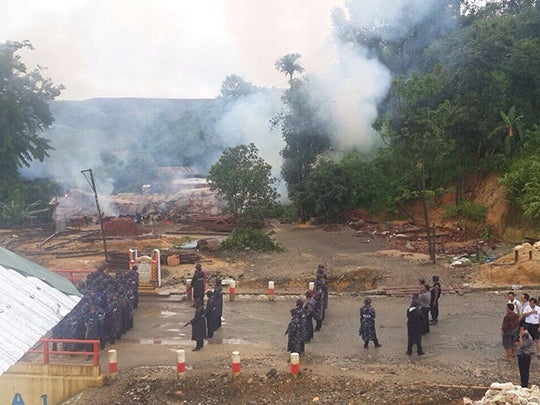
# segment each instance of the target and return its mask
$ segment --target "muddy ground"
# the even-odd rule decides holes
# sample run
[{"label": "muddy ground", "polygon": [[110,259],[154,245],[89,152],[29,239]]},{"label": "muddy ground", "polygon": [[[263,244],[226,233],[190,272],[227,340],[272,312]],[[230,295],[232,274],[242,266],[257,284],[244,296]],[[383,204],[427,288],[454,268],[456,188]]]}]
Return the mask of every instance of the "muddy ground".
[{"label": "muddy ground", "polygon": [[[386,238],[356,231],[345,226],[304,226],[273,223],[271,228],[284,251],[268,253],[243,252],[231,256],[216,252],[201,252],[204,267],[210,276],[233,277],[237,282],[238,299],[232,303],[225,297],[224,326],[201,352],[191,353],[190,328],[181,329],[180,325],[191,318],[193,310],[183,299],[185,290],[184,279],[192,274],[193,264],[163,268],[164,282],[160,292],[169,299],[145,298],[135,312],[135,328],[113,347],[108,346],[101,356],[103,372],[107,371],[106,349],[118,349],[120,373],[114,384],[98,389],[89,389],[67,403],[74,404],[224,404],[303,403],[347,404],[390,403],[395,404],[460,403],[463,396],[481,397],[490,383],[496,381],[518,382],[517,364],[504,362],[500,339],[500,324],[504,315],[505,291],[512,286],[514,267],[508,266],[503,281],[487,277],[479,266],[453,268],[449,264],[452,257],[441,257],[435,266],[422,254],[392,250]],[[406,339],[405,313],[410,296],[374,295],[373,303],[377,313],[377,328],[383,348],[363,350],[358,338],[358,310],[364,296],[397,288],[413,288],[420,277],[430,279],[434,273],[441,277],[444,293],[441,303],[441,321],[423,341],[427,356],[421,357],[405,355]],[[294,299],[305,290],[319,262],[327,266],[331,293],[328,314],[323,326],[302,357],[299,378],[292,378],[288,371],[285,331]],[[110,250],[122,251],[136,247],[140,252],[154,248],[164,249],[201,236],[194,232],[191,236],[166,235],[164,228],[152,227],[147,230],[154,237],[109,241]],[[60,259],[52,255],[36,255],[31,258],[51,268],[94,268],[102,262],[100,256]],[[175,371],[176,349],[186,349],[187,370],[183,379],[178,382]],[[235,350],[241,351],[242,372],[234,381],[230,377],[230,353]],[[276,302],[269,302],[265,295],[268,280],[276,281]],[[498,245],[488,253],[496,258],[509,252],[509,246]],[[540,361],[535,358],[532,365],[531,382],[538,382]],[[538,295],[538,288],[526,285],[528,280],[520,284],[532,295]],[[18,245],[19,251],[37,247],[35,242]],[[75,242],[68,249],[90,249]],[[482,292],[470,287],[495,287]],[[535,269],[538,265],[535,258],[528,266]],[[93,241],[93,248],[99,248],[100,241]]]}]

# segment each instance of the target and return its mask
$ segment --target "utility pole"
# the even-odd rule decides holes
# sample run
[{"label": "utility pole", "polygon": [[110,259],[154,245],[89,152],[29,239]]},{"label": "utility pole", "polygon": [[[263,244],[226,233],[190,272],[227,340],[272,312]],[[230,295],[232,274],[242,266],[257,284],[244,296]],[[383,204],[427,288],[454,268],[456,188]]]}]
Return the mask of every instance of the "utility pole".
[{"label": "utility pole", "polygon": [[[104,231],[102,214],[100,209],[97,192],[94,180],[92,169],[88,169],[86,170],[82,170],[81,172],[91,188],[94,193],[96,205],[98,213],[101,233],[105,259],[106,263],[108,260],[108,256],[105,236]],[[89,180],[86,173],[89,173],[90,180]]]}]

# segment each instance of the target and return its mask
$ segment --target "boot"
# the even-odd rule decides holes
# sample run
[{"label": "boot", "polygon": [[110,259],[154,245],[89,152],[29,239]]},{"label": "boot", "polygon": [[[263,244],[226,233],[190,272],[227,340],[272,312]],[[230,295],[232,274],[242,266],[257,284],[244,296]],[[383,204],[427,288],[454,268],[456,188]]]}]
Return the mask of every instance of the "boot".
[{"label": "boot", "polygon": [[380,345],[377,339],[375,339],[374,342],[376,348],[378,348],[382,346],[381,343]]},{"label": "boot", "polygon": [[368,347],[368,345],[369,341],[365,341],[364,344],[364,348],[367,349]]}]

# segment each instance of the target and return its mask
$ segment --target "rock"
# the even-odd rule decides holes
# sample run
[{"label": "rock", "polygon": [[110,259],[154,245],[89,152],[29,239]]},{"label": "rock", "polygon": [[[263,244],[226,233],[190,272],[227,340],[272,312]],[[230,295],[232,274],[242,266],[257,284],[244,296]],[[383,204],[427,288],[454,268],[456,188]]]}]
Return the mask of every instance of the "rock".
[{"label": "rock", "polygon": [[273,368],[267,372],[266,375],[267,378],[273,378],[277,376],[277,374],[278,374],[276,369],[274,368]]},{"label": "rock", "polygon": [[482,399],[478,401],[472,401],[470,398],[464,397],[463,401],[465,405],[480,405],[503,404],[529,404],[540,403],[540,389],[535,385],[531,386],[531,388],[523,388],[520,386],[509,383],[492,383],[490,387]]}]

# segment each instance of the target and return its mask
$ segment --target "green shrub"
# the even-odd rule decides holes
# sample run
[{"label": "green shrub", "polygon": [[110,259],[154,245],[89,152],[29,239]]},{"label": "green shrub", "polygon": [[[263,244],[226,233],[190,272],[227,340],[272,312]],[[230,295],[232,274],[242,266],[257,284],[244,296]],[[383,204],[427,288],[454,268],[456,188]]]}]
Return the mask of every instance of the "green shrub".
[{"label": "green shrub", "polygon": [[289,205],[277,204],[269,214],[269,216],[278,220],[283,223],[292,223],[298,221],[298,208],[293,205]]},{"label": "green shrub", "polygon": [[513,206],[517,207],[522,211],[525,218],[536,220],[540,220],[540,159],[536,156],[531,156],[515,160],[510,167],[509,171],[502,176],[500,181],[505,189],[507,199]]},{"label": "green shrub", "polygon": [[471,201],[465,201],[456,205],[446,208],[443,214],[443,219],[462,219],[469,220],[475,222],[484,222],[486,218],[487,208],[481,204],[475,203]]},{"label": "green shrub", "polygon": [[249,249],[259,251],[265,251],[280,250],[280,248],[271,238],[270,234],[258,229],[252,228],[236,228],[220,246],[221,250],[236,250],[236,251]]}]

